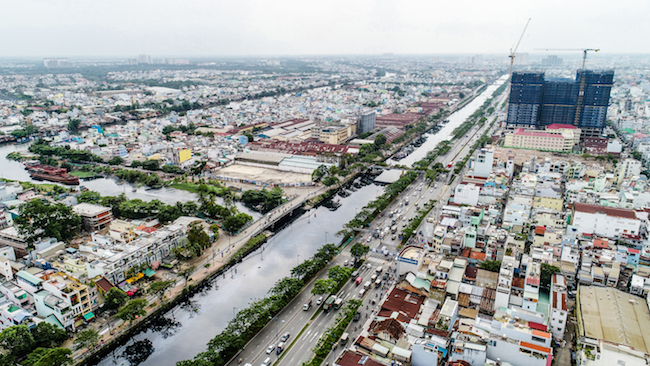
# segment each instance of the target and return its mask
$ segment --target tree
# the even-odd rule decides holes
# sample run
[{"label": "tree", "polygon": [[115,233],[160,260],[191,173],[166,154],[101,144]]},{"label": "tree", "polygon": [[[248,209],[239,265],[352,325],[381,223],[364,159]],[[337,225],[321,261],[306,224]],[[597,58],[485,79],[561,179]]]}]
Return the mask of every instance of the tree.
[{"label": "tree", "polygon": [[328,274],[329,278],[336,282],[338,284],[340,284],[346,281],[350,278],[350,274],[354,271],[350,268],[338,266],[331,267]]},{"label": "tree", "polygon": [[355,259],[355,263],[362,257],[366,255],[369,251],[371,247],[364,245],[360,243],[356,243],[351,247],[350,252],[354,257]]},{"label": "tree", "polygon": [[223,222],[223,228],[230,233],[237,232],[244,226],[249,222],[253,220],[251,216],[244,213],[239,213],[239,214],[227,217]]},{"label": "tree", "polygon": [[92,328],[83,331],[79,333],[73,342],[75,350],[86,349],[90,349],[94,348],[96,344],[97,344],[101,337],[98,332],[98,331]]},{"label": "tree", "polygon": [[108,160],[107,163],[110,165],[120,165],[124,163],[124,159],[119,156],[115,156]]},{"label": "tree", "polygon": [[63,162],[60,166],[61,168],[66,169],[67,172],[70,172],[72,169],[72,165],[67,162]]},{"label": "tree", "polygon": [[149,159],[151,160],[147,160],[142,163],[142,168],[147,169],[145,170],[155,171],[160,169],[160,161],[156,159]]},{"label": "tree", "polygon": [[149,293],[150,293],[159,298],[160,301],[162,301],[164,297],[164,293],[175,285],[175,281],[169,280],[171,281],[157,281],[152,283],[149,288]]},{"label": "tree", "polygon": [[0,333],[0,347],[7,351],[12,356],[19,359],[30,353],[35,348],[35,341],[28,327],[23,325],[22,325],[8,327]]},{"label": "tree", "polygon": [[102,199],[101,195],[97,192],[88,190],[81,193],[77,196],[77,199],[79,203],[99,203]]},{"label": "tree", "polygon": [[122,307],[116,315],[119,318],[130,323],[138,317],[146,315],[146,311],[145,308],[148,302],[144,299],[133,299],[128,302],[124,307]]},{"label": "tree", "polygon": [[254,135],[248,132],[247,133],[243,133],[245,134],[243,135],[247,137],[249,142],[253,142],[254,140]]},{"label": "tree", "polygon": [[15,219],[19,233],[25,236],[25,240],[30,244],[34,242],[39,238],[53,237],[60,241],[66,241],[73,238],[77,233],[81,225],[81,218],[72,211],[71,207],[58,203],[51,204],[35,199],[21,205],[19,210],[20,216]]},{"label": "tree", "polygon": [[188,281],[190,277],[194,272],[196,268],[195,266],[191,266],[179,272],[178,275],[182,277],[184,280],[185,281],[184,286],[186,286]]},{"label": "tree", "polygon": [[318,168],[313,171],[312,176],[312,181],[316,182],[320,181],[325,174],[327,174],[328,170],[328,168],[324,165],[320,165]]},{"label": "tree", "polygon": [[68,123],[68,129],[73,132],[78,130],[80,126],[81,122],[81,120],[77,119],[71,119]]},{"label": "tree", "polygon": [[319,279],[314,282],[314,287],[311,292],[314,295],[326,294],[331,292],[334,288],[336,285],[336,281],[335,281],[331,279]]},{"label": "tree", "polygon": [[387,140],[387,139],[384,134],[378,134],[375,138],[374,142],[375,146],[379,148],[386,144]]},{"label": "tree", "polygon": [[329,176],[325,178],[322,181],[325,186],[331,186],[338,183],[339,181],[339,179],[335,177]]},{"label": "tree", "polygon": [[501,261],[495,260],[491,261],[485,261],[479,264],[479,268],[489,271],[498,273],[500,270],[501,265]]},{"label": "tree", "polygon": [[113,287],[106,293],[104,307],[109,310],[114,310],[118,309],[126,303],[129,297],[124,291],[117,287]]},{"label": "tree", "polygon": [[38,348],[31,353],[22,363],[23,366],[62,366],[71,365],[73,361],[71,357],[72,351],[69,349],[56,347],[58,348]]},{"label": "tree", "polygon": [[68,337],[67,332],[64,330],[56,326],[46,322],[41,322],[31,329],[31,332],[37,347],[42,347],[49,348],[53,346],[57,346],[64,342]]},{"label": "tree", "polygon": [[552,276],[553,274],[560,273],[560,269],[558,267],[544,263],[541,264],[540,277],[540,287],[541,287],[548,290],[550,288]]}]

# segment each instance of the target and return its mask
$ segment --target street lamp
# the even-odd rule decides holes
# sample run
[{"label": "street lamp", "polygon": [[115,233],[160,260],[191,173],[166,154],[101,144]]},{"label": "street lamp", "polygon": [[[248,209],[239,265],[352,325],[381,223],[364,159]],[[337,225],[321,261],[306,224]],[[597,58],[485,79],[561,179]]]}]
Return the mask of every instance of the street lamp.
[{"label": "street lamp", "polygon": [[236,316],[236,312],[238,309],[237,307],[233,307],[233,318],[237,317]]},{"label": "street lamp", "polygon": [[326,230],[325,235],[325,242],[327,245],[327,237],[328,233]]}]

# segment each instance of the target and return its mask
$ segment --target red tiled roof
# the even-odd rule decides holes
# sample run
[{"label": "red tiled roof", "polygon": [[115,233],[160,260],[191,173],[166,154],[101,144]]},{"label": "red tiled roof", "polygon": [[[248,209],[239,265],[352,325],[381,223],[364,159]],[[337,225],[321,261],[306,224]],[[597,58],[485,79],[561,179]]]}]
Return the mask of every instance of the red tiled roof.
[{"label": "red tiled roof", "polygon": [[517,288],[523,289],[525,280],[524,278],[516,277],[512,279],[512,287]]},{"label": "red tiled roof", "polygon": [[619,217],[623,218],[632,219],[636,219],[636,215],[634,210],[628,209],[617,208],[595,205],[580,203],[575,202],[573,205],[575,211],[589,213],[603,213],[609,216]]},{"label": "red tiled roof", "polygon": [[536,226],[534,233],[540,235],[544,235],[546,230],[546,227],[544,226]]},{"label": "red tiled roof", "polygon": [[469,258],[472,259],[474,259],[482,261],[486,259],[486,255],[485,253],[472,251],[470,254]]},{"label": "red tiled roof", "polygon": [[546,354],[550,354],[552,353],[550,348],[545,347],[536,345],[528,342],[521,341],[520,344],[523,348],[524,347],[534,350],[546,353]]},{"label": "red tiled roof", "polygon": [[547,130],[552,129],[577,129],[577,127],[572,125],[567,124],[563,124],[555,123],[547,126],[546,127]]},{"label": "red tiled roof", "polygon": [[535,131],[525,130],[522,128],[518,128],[514,131],[514,135],[519,136],[523,136],[542,137],[559,138],[564,137],[561,135],[556,133],[540,132]]},{"label": "red tiled roof", "polygon": [[608,241],[600,239],[595,239],[594,242],[594,247],[599,248],[608,248]]},{"label": "red tiled roof", "polygon": [[546,332],[548,330],[546,325],[534,322],[530,322],[529,320],[528,325],[531,329],[533,329]]}]

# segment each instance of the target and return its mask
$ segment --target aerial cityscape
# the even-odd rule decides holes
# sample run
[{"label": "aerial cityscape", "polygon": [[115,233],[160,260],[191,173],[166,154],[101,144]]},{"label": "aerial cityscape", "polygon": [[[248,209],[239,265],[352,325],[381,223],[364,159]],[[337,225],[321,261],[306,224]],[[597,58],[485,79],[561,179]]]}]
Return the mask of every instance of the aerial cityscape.
[{"label": "aerial cityscape", "polygon": [[123,1],[96,3],[28,0],[6,5],[0,64],[0,366],[124,365],[229,366],[613,366],[648,366],[650,357],[650,49],[636,39],[650,29],[648,3],[632,1],[626,9],[596,1],[588,10],[579,4],[531,4],[527,9],[508,1],[491,4],[470,0],[461,4],[342,2],[316,5],[252,0],[240,3]]}]

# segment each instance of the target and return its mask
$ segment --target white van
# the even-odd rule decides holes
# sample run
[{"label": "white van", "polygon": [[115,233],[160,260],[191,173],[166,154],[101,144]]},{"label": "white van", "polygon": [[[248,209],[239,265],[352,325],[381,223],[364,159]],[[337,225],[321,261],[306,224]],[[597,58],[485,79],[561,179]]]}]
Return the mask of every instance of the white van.
[{"label": "white van", "polygon": [[272,362],[271,361],[271,357],[267,357],[261,365],[262,366],[270,366]]},{"label": "white van", "polygon": [[361,289],[359,292],[359,298],[363,298],[365,296],[366,290],[367,289]]}]

